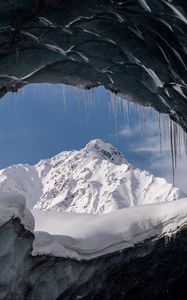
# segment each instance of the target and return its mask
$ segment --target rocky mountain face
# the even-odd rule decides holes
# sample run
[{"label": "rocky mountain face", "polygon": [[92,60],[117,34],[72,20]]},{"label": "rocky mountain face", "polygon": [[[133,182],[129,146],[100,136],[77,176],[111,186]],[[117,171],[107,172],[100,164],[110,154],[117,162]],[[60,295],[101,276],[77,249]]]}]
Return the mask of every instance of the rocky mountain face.
[{"label": "rocky mountain face", "polygon": [[0,229],[0,300],[73,300],[78,299],[89,300],[99,300],[103,299],[108,300],[136,300],[134,299],[155,300],[161,299],[168,300],[174,300],[178,299],[185,300],[187,296],[185,285],[187,278],[187,259],[186,255],[187,247],[187,233],[186,229],[177,234],[175,238],[168,242],[163,238],[157,241],[147,240],[140,244],[132,248],[108,256],[95,259],[85,262],[78,262],[73,260],[47,256],[39,256],[33,257],[31,254],[34,236],[30,231],[26,230],[20,222],[20,218],[14,218],[5,224]]},{"label": "rocky mountain face", "polygon": [[176,200],[185,196],[178,188],[173,187],[164,179],[155,177],[149,173],[135,168],[127,162],[122,154],[114,147],[99,140],[94,140],[85,145],[87,146],[79,151],[73,151],[63,152],[50,159],[40,161],[37,165],[14,165],[6,169],[0,171],[0,191],[6,192],[11,191],[16,191],[24,195],[27,200],[27,206],[35,209],[100,214],[127,207],[145,204],[171,201]]}]

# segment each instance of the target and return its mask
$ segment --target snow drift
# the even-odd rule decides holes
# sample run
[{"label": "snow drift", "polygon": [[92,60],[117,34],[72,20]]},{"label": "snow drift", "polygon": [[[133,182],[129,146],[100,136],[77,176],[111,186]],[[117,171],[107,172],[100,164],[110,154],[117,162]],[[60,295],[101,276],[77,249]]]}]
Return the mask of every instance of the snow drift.
[{"label": "snow drift", "polygon": [[[153,204],[126,208],[114,211],[108,214],[98,215],[81,214],[62,212],[50,212],[34,211],[35,223],[35,236],[32,255],[46,255],[69,258],[80,260],[86,260],[123,250],[134,246],[149,239],[157,239],[164,237],[167,239],[174,235],[187,224],[187,197],[179,200],[167,203]],[[24,197],[17,194],[9,193],[0,193],[0,227],[13,219],[18,218],[27,230],[33,231],[34,227],[34,219],[30,212],[26,209]]]},{"label": "snow drift", "polygon": [[[149,239],[158,239],[164,236],[166,239],[171,237],[184,226],[187,224],[187,198],[186,198],[169,203],[153,204],[126,208],[112,212],[108,214],[98,215],[84,215],[68,213],[61,213],[34,211],[34,215],[36,223],[36,229],[41,231],[35,232],[35,237],[33,255],[39,255],[43,254],[81,259],[89,259],[132,247],[137,244]],[[46,230],[48,233],[41,232]]]}]

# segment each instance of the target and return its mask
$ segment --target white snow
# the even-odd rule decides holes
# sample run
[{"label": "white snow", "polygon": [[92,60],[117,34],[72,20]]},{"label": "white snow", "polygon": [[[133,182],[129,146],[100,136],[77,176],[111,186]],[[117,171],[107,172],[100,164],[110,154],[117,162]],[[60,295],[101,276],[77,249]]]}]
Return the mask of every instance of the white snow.
[{"label": "white snow", "polygon": [[185,196],[178,188],[173,187],[165,179],[156,177],[145,171],[141,171],[128,163],[120,152],[111,145],[98,140],[94,140],[89,143],[82,150],[63,152],[50,159],[40,161],[36,166],[24,165],[15,165],[0,171],[0,191],[15,191],[24,195],[27,200],[27,207],[44,210],[61,211],[96,214],[107,213],[119,209],[127,207],[151,203],[164,202],[176,200]]},{"label": "white snow", "polygon": [[[81,214],[62,212],[39,211],[33,210],[36,224],[36,230],[41,230],[35,232],[35,239],[33,247],[33,255],[44,254],[79,259],[89,259],[109,253],[131,247],[149,238],[158,238],[162,236],[171,236],[176,233],[179,229],[187,224],[187,197],[173,202],[132,207],[117,210],[108,214],[98,215]],[[0,227],[14,218],[19,218],[26,229],[33,231],[34,227],[34,222],[33,217],[30,212],[25,206],[25,201],[24,197],[15,193],[0,193]]]},{"label": "white snow", "polygon": [[[13,218],[19,217],[26,229],[33,231],[35,222],[35,237],[32,255],[39,255],[43,254],[78,259],[89,259],[131,247],[148,239],[157,239],[162,236],[170,237],[187,224],[187,199],[182,192],[161,178],[156,178],[148,172],[137,169],[128,163],[119,151],[109,144],[105,144],[100,140],[92,140],[83,150],[63,152],[53,158],[41,161],[36,166],[24,165],[15,165],[0,171],[0,227]],[[35,220],[30,212],[26,207],[25,196],[27,200],[27,206],[32,209]]]},{"label": "white snow", "polygon": [[[79,214],[62,212],[33,211],[36,224],[36,230],[40,230],[35,233],[35,238],[33,251],[33,255],[40,255],[42,254],[73,258],[78,260],[85,259],[85,260],[100,256],[127,248],[132,247],[136,244],[140,243],[150,238],[157,239],[163,236],[169,238],[182,228],[187,225],[187,197],[173,202],[147,205],[126,208],[114,211],[108,214],[98,215]],[[47,231],[47,233],[42,231]]]},{"label": "white snow", "polygon": [[6,223],[15,218],[19,218],[26,229],[32,232],[34,231],[34,218],[30,211],[26,208],[26,202],[24,196],[17,194],[19,193],[8,192],[10,193],[1,192],[0,195],[0,227],[4,225]]},{"label": "white snow", "polygon": [[[67,258],[71,258],[79,260],[87,260],[131,247],[148,239],[158,239],[163,236],[168,239],[174,235],[182,228],[187,227],[187,197],[179,200],[166,203],[150,204],[124,208],[107,214],[83,214],[63,212],[57,212],[34,210],[33,212],[35,219],[35,237],[32,255],[47,255]],[[30,231],[34,231],[34,220],[32,215],[25,205],[25,200],[23,196],[16,193],[0,193],[0,227],[14,218],[20,218],[22,224]]]}]

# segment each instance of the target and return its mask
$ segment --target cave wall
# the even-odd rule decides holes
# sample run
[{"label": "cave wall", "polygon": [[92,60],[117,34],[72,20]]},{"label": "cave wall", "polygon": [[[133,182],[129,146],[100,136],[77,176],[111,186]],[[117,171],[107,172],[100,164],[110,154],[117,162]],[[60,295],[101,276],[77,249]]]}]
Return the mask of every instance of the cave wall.
[{"label": "cave wall", "polygon": [[102,299],[109,300],[124,299],[129,300],[136,299],[143,300],[157,299],[174,300],[178,299],[182,300],[187,298],[186,281],[187,283],[187,232],[185,228],[169,241],[167,241],[163,238],[156,241],[148,240],[127,250],[112,254],[88,261],[79,261],[47,256],[33,256],[31,255],[34,236],[31,232],[26,230],[18,218],[9,221],[0,228],[0,300],[69,300],[81,299],[98,300]]}]

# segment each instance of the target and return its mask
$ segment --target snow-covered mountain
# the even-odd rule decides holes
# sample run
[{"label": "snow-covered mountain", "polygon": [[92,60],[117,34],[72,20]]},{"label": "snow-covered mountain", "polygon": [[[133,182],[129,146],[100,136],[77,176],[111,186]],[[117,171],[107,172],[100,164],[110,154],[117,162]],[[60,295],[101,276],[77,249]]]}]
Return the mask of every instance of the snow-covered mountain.
[{"label": "snow-covered mountain", "polygon": [[135,168],[126,161],[124,157],[116,148],[97,139],[90,142],[84,148],[79,151],[69,151],[63,152],[50,159],[44,160],[33,166],[25,164],[14,165],[5,169],[0,171],[0,191],[15,191],[24,195],[27,200],[27,207],[44,210],[64,211],[83,213],[97,213],[95,214],[105,213],[126,207],[159,202],[164,202],[176,200],[185,196],[183,192],[169,184],[165,179],[156,177],[147,172]]}]

